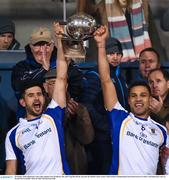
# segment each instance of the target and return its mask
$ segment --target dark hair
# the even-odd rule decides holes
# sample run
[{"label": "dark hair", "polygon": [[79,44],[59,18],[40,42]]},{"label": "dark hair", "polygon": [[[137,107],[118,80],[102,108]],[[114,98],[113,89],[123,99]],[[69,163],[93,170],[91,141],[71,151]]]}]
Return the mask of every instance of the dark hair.
[{"label": "dark hair", "polygon": [[128,89],[128,96],[129,96],[132,88],[138,86],[142,86],[146,87],[150,95],[151,93],[151,91],[149,85],[148,86],[147,82],[143,81],[133,81],[135,82],[131,83]]},{"label": "dark hair", "polygon": [[25,91],[30,88],[33,87],[37,86],[41,88],[43,95],[45,95],[45,91],[42,83],[36,82],[31,82],[30,84],[30,82],[22,86],[22,88],[20,90],[20,98],[23,98],[25,94]]},{"label": "dark hair", "polygon": [[165,80],[168,81],[169,79],[169,72],[161,68],[158,68],[151,70],[148,75],[149,78],[150,74],[156,71],[160,71],[163,75]]},{"label": "dark hair", "polygon": [[152,52],[154,52],[156,54],[158,61],[159,64],[160,62],[160,55],[159,54],[154,48],[151,47],[147,48],[146,48],[141,51],[139,55],[139,59],[143,53],[147,51]]}]

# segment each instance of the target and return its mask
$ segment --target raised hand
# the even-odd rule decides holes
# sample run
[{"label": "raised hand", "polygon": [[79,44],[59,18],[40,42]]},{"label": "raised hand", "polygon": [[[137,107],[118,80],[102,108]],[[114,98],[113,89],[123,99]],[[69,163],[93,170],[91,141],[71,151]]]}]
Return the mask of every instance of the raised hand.
[{"label": "raised hand", "polygon": [[79,104],[75,101],[73,99],[72,97],[68,102],[67,105],[66,109],[67,108],[68,113],[70,113],[70,115],[75,115],[79,106]]},{"label": "raised hand", "polygon": [[56,39],[57,38],[62,38],[64,33],[64,29],[62,25],[59,24],[59,22],[54,22],[53,25],[53,27]]},{"label": "raised hand", "polygon": [[151,111],[152,112],[156,114],[159,112],[160,112],[161,109],[163,105],[163,101],[161,97],[159,96],[158,95],[158,99],[157,99],[153,97],[151,99],[149,108]]},{"label": "raised hand", "polygon": [[49,70],[50,64],[51,63],[47,60],[49,59],[47,56],[47,46],[45,43],[45,45],[41,47],[42,57],[42,67],[47,70]]},{"label": "raised hand", "polygon": [[103,44],[103,42],[105,42],[108,37],[109,34],[107,26],[100,26],[94,33],[94,38],[98,45],[99,44]]}]

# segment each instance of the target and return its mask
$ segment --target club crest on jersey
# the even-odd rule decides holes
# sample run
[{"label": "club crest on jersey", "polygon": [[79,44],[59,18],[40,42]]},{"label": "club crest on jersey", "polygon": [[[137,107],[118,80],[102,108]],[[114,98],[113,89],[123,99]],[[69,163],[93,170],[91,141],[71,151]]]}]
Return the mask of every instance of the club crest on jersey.
[{"label": "club crest on jersey", "polygon": [[155,128],[151,129],[151,133],[154,134],[155,134],[155,129],[153,129]]},{"label": "club crest on jersey", "polygon": [[156,132],[157,132],[155,128],[149,127],[148,130],[149,134],[156,135],[157,135]]}]

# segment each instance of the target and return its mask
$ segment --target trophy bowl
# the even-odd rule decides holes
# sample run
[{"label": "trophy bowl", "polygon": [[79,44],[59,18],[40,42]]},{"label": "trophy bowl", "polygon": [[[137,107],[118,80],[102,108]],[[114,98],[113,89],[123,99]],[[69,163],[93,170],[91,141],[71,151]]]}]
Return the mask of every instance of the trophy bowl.
[{"label": "trophy bowl", "polygon": [[82,41],[86,40],[91,37],[92,37],[93,33],[94,33],[98,26],[97,27],[96,21],[93,17],[87,14],[76,14],[68,18],[66,28],[66,32],[69,37],[77,41]]},{"label": "trophy bowl", "polygon": [[86,50],[84,46],[84,41],[85,41],[90,38],[93,37],[93,34],[98,27],[94,18],[91,16],[87,14],[75,14],[67,19],[67,22],[64,28],[63,40],[62,38],[62,40],[64,49],[65,57],[72,58],[76,61],[76,59],[80,60],[84,60],[86,55]]}]

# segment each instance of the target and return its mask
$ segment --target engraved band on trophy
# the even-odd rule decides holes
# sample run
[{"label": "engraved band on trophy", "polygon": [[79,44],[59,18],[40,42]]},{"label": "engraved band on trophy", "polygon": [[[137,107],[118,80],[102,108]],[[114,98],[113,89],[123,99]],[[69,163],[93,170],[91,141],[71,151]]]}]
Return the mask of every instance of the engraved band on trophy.
[{"label": "engraved band on trophy", "polygon": [[94,36],[93,35],[93,34],[98,27],[96,23],[96,20],[91,16],[87,14],[76,14],[67,19],[67,22],[64,28],[65,29],[65,33],[63,35],[63,39],[62,39],[65,56],[65,57],[77,59],[85,59],[86,52],[83,42],[84,44],[84,41]]}]

